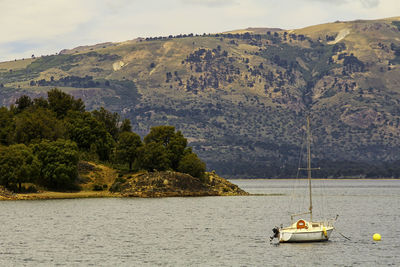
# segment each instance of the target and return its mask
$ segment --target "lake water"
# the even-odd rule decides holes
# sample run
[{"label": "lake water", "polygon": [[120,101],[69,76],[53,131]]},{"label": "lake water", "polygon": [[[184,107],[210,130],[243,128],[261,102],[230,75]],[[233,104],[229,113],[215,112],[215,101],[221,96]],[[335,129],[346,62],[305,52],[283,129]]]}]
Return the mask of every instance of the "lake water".
[{"label": "lake water", "polygon": [[[159,199],[86,199],[30,201],[0,201],[0,266],[152,266],[156,265],[171,266],[352,266],[400,265],[400,180],[316,180],[314,197],[315,210],[321,202],[327,204],[325,211],[329,215],[341,214],[335,225],[339,231],[351,240],[347,240],[335,231],[328,242],[304,244],[270,244],[269,237],[274,226],[289,222],[288,209],[293,203],[303,203],[299,199],[290,197],[294,182],[290,180],[232,180],[248,192],[265,195],[238,197],[167,198]],[[375,233],[381,233],[382,241],[374,242],[371,237]],[[306,185],[300,185],[300,192],[306,189]]]}]

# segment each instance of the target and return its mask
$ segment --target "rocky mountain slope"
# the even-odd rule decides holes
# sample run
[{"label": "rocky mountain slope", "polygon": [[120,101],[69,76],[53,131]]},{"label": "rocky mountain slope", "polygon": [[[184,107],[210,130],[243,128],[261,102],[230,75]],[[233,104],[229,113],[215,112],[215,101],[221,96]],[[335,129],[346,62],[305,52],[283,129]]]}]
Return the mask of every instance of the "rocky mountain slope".
[{"label": "rocky mountain slope", "polygon": [[43,95],[52,88],[57,87],[83,99],[88,108],[95,109],[103,106],[131,120],[135,131],[142,135],[149,131],[151,126],[166,124],[173,125],[189,138],[190,144],[206,163],[209,169],[215,169],[219,174],[234,177],[275,177],[295,174],[304,131],[305,115],[311,115],[313,134],[313,156],[315,161],[330,167],[338,162],[381,163],[392,163],[400,159],[400,64],[400,17],[371,21],[336,22],[294,30],[251,28],[219,34],[203,35],[185,35],[140,39],[119,43],[107,43],[62,51],[56,55],[0,63],[0,104],[6,106],[12,104],[22,93],[34,96]]}]

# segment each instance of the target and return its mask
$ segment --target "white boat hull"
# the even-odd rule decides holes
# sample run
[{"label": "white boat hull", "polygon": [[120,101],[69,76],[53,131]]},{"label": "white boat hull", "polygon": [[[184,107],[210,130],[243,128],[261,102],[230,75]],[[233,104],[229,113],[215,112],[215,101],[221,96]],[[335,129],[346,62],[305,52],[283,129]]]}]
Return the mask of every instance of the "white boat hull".
[{"label": "white boat hull", "polygon": [[331,234],[333,230],[333,228],[326,230],[326,236],[323,230],[301,230],[289,231],[281,230],[279,236],[279,242],[283,243],[286,242],[313,242],[328,241]]},{"label": "white boat hull", "polygon": [[284,242],[314,242],[325,241],[329,240],[329,238],[334,228],[333,226],[325,222],[312,222],[301,219],[294,223],[288,227],[279,229],[279,235],[275,236],[279,238],[279,242],[283,243]]}]

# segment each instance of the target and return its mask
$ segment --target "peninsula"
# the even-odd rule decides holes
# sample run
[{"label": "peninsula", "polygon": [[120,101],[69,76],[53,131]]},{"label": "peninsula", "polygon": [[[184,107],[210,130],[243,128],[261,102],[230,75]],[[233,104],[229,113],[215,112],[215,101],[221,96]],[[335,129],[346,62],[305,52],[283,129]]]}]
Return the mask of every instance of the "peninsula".
[{"label": "peninsula", "polygon": [[33,99],[26,95],[20,96],[10,108],[0,107],[0,187],[0,199],[37,199],[91,197],[151,197],[245,195],[244,191],[212,172],[206,172],[206,165],[188,145],[188,141],[179,130],[175,130],[175,126],[163,125],[151,127],[149,133],[143,137],[132,131],[130,119],[122,119],[118,113],[113,113],[103,108],[89,112],[85,110],[83,101],[55,88],[48,92],[47,98],[40,97]]},{"label": "peninsula", "polygon": [[79,171],[80,191],[62,192],[44,190],[40,190],[30,193],[14,193],[0,186],[0,200],[32,200],[55,199],[87,198],[120,197],[140,197],[144,198],[163,197],[186,197],[209,196],[238,196],[249,195],[248,193],[213,172],[206,172],[204,178],[200,179],[187,174],[171,171],[130,173],[123,175],[119,174],[116,170],[103,165],[90,162],[81,162]]}]

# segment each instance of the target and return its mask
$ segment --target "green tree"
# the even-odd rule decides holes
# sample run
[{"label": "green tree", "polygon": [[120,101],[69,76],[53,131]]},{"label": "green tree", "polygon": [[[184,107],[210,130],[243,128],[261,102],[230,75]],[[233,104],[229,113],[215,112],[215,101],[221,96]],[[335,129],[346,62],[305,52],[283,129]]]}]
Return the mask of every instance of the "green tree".
[{"label": "green tree", "polygon": [[37,181],[40,184],[50,189],[57,190],[70,190],[76,188],[75,182],[78,175],[78,167],[77,167],[79,159],[78,148],[75,142],[68,140],[59,139],[59,140],[53,142],[45,140],[33,146],[33,151],[40,163],[40,175]]},{"label": "green tree", "polygon": [[165,148],[162,144],[154,142],[149,142],[144,145],[138,149],[139,155],[139,165],[142,169],[150,171],[155,171],[153,170],[161,171],[166,170],[170,168],[170,161],[167,152]]},{"label": "green tree", "polygon": [[85,111],[85,107],[83,101],[80,99],[75,100],[73,96],[67,94],[60,90],[55,88],[55,89],[50,90],[48,93],[48,101],[50,109],[53,110],[56,114],[58,119],[59,118],[64,118],[67,114],[69,110],[83,112]]},{"label": "green tree", "polygon": [[33,99],[33,106],[37,108],[42,108],[49,109],[49,104],[47,100],[48,99],[42,98],[44,97],[41,97]]},{"label": "green tree", "polygon": [[8,188],[14,189],[18,186],[20,192],[22,188],[22,183],[29,182],[33,182],[39,173],[39,163],[37,159],[32,152],[31,149],[23,144],[18,144],[5,147],[0,147],[0,183]]},{"label": "green tree", "polygon": [[16,105],[16,112],[19,113],[23,111],[25,109],[33,105],[33,101],[32,100],[29,96],[25,95],[23,95],[17,99],[15,103]]},{"label": "green tree", "polygon": [[106,130],[104,124],[100,122],[93,117],[91,113],[87,112],[82,112],[70,111],[65,119],[65,123],[68,137],[73,141],[76,142],[79,148],[86,151],[93,151],[93,148],[95,148],[95,153],[99,156],[100,160],[108,160],[110,157],[111,151],[115,143],[112,137]]},{"label": "green tree", "polygon": [[130,164],[129,165],[129,170],[132,170],[132,165],[134,161],[138,158],[138,149],[142,146],[142,142],[140,136],[135,133],[131,132],[124,132],[120,134],[116,152],[117,152],[117,157],[121,162]]},{"label": "green tree", "polygon": [[198,158],[198,156],[194,153],[187,153],[181,160],[179,163],[178,170],[180,172],[189,174],[194,177],[203,178],[206,168],[206,164]]},{"label": "green tree", "polygon": [[129,119],[124,119],[121,124],[120,129],[120,133],[125,132],[131,132],[132,130],[132,128],[131,123]]},{"label": "green tree", "polygon": [[8,145],[12,143],[15,127],[14,117],[13,113],[6,108],[1,106],[0,111],[0,144],[7,145]]},{"label": "green tree", "polygon": [[112,137],[116,140],[118,139],[119,127],[120,117],[118,113],[113,113],[101,107],[100,110],[94,110],[92,113],[95,119],[104,124],[106,130],[110,133]]},{"label": "green tree", "polygon": [[144,143],[146,144],[154,142],[160,144],[164,148],[170,163],[170,169],[177,170],[180,161],[184,154],[187,144],[187,140],[180,131],[175,132],[175,127],[171,126],[157,126],[151,128],[150,132],[144,139]]},{"label": "green tree", "polygon": [[58,120],[53,112],[49,110],[41,108],[27,108],[21,114],[16,115],[15,122],[15,141],[18,143],[30,144],[32,141],[36,141],[44,139],[55,140],[63,137],[65,133],[65,129],[61,121]]}]

